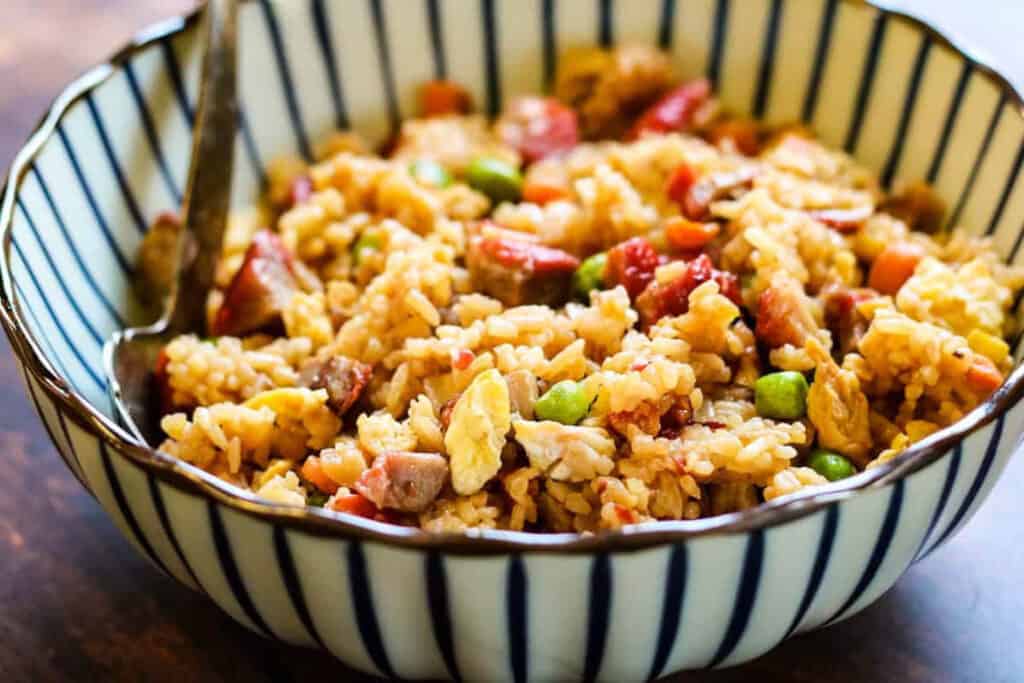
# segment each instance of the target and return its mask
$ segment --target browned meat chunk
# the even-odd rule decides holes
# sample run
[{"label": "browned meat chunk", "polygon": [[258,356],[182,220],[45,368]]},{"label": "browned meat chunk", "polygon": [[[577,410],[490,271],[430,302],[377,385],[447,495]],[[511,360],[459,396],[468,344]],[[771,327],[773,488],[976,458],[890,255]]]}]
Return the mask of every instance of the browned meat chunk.
[{"label": "browned meat chunk", "polygon": [[711,173],[701,177],[690,187],[684,198],[682,209],[687,218],[696,221],[703,221],[711,218],[710,207],[713,202],[725,199],[737,191],[750,188],[759,170],[753,167],[747,167],[732,171],[724,171]]},{"label": "browned meat chunk", "polygon": [[853,289],[845,288],[836,288],[827,292],[823,292],[825,305],[825,315],[827,324],[833,335],[840,357],[851,351],[855,351],[859,341],[867,329],[869,322],[856,308],[861,302],[880,296],[876,291],[866,288]]},{"label": "browned meat chunk", "polygon": [[931,234],[937,232],[941,228],[945,212],[945,205],[930,186],[922,182],[918,182],[909,185],[899,193],[891,196],[883,203],[880,209],[904,221],[909,229]]},{"label": "browned meat chunk", "polygon": [[505,237],[495,237],[476,235],[470,239],[466,260],[473,284],[476,289],[500,300],[507,306],[517,306],[525,304],[544,304],[557,306],[563,304],[569,297],[572,274],[579,265],[579,260],[565,251],[526,241],[519,241]]},{"label": "browned meat chunk", "polygon": [[224,293],[224,300],[216,316],[211,332],[215,335],[238,336],[263,329],[280,322],[281,315],[299,286],[294,273],[291,255],[278,236],[266,229],[255,234],[241,266]]},{"label": "browned meat chunk", "polygon": [[152,306],[161,304],[171,290],[176,273],[176,269],[178,237],[181,232],[182,224],[176,213],[167,211],[157,216],[140,245],[137,258],[136,275],[137,292],[143,303]]},{"label": "browned meat chunk", "polygon": [[324,360],[314,359],[304,366],[300,374],[300,383],[311,389],[326,389],[330,406],[338,416],[343,416],[359,399],[372,376],[372,366],[343,356],[332,356]]},{"label": "browned meat chunk", "polygon": [[799,281],[788,277],[775,277],[769,287],[759,295],[755,336],[773,349],[787,344],[802,348],[808,337],[817,333],[818,327],[810,308],[808,299]]},{"label": "browned meat chunk", "polygon": [[436,453],[387,452],[378,456],[371,467],[365,471],[355,485],[356,490],[379,507],[409,512],[422,512],[437,497],[448,475],[448,464],[444,457]]}]

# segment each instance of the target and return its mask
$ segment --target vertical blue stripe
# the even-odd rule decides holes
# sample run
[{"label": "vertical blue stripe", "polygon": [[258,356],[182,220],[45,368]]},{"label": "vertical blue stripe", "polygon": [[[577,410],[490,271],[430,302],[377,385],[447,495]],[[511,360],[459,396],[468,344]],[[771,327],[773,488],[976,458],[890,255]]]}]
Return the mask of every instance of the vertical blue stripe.
[{"label": "vertical blue stripe", "polygon": [[93,98],[93,94],[90,92],[86,94],[85,101],[109,164],[126,205],[140,232],[145,233],[148,229],[148,223],[136,199],[117,158],[105,125]]},{"label": "vertical blue stripe", "polygon": [[926,176],[927,184],[935,184],[945,156],[954,126],[965,98],[966,89],[973,73],[973,65],[964,59],[959,78],[950,102],[941,134]]},{"label": "vertical blue stripe", "polygon": [[712,29],[712,39],[706,74],[714,91],[718,89],[725,38],[728,22],[729,0],[717,0]]},{"label": "vertical blue stripe", "polygon": [[874,547],[867,566],[849,597],[831,618],[827,619],[823,624],[828,625],[840,619],[862,596],[869,589],[885,559],[896,532],[901,512],[905,486],[905,480],[899,479],[894,483],[888,506],[878,538]]},{"label": "vertical blue stripe", "polygon": [[106,444],[102,438],[92,437],[97,439],[99,446],[99,453],[104,472],[110,486],[115,503],[122,517],[128,526],[132,536],[141,547],[148,558],[164,573],[168,576],[174,578],[174,574],[169,571],[153,548],[138,522],[125,496],[110,457]]},{"label": "vertical blue stripe", "polygon": [[869,101],[873,93],[873,84],[876,73],[882,45],[888,23],[886,14],[879,12],[875,16],[872,33],[867,51],[867,55],[863,67],[854,107],[853,117],[845,139],[844,148],[847,152],[852,153],[857,145],[862,129],[863,121]]},{"label": "vertical blue stripe", "polygon": [[498,48],[498,33],[499,29],[495,15],[494,0],[482,0],[482,12],[484,51],[486,74],[487,112],[491,116],[495,116],[500,112],[502,97]]},{"label": "vertical blue stripe", "polygon": [[159,490],[159,484],[153,475],[147,474],[151,499],[164,532],[182,565],[200,592],[206,593],[205,589],[195,573],[184,552],[173,529],[166,508],[162,495]]},{"label": "vertical blue stripe", "polygon": [[708,666],[713,669],[730,656],[745,633],[753,610],[761,577],[764,553],[764,529],[756,529],[750,533],[735,604],[724,639]]},{"label": "vertical blue stripe", "polygon": [[650,671],[647,678],[653,680],[661,676],[678,635],[678,629],[684,604],[684,598],[688,575],[688,555],[687,546],[683,543],[676,543],[671,549],[667,565],[664,591],[665,598],[663,603],[658,637]]},{"label": "vertical blue stripe", "polygon": [[614,43],[613,8],[613,0],[598,0],[599,7],[598,18],[599,22],[598,29],[598,40],[600,45],[605,48],[612,47]]},{"label": "vertical blue stripe", "polygon": [[208,517],[216,552],[222,572],[235,599],[249,620],[265,636],[274,639],[276,637],[255,606],[242,578],[233,554],[230,541],[227,536],[223,521],[216,503],[212,500],[207,500]]},{"label": "vertical blue stripe", "polygon": [[674,21],[676,6],[675,0],[662,0],[661,12],[659,19],[658,44],[660,49],[665,50],[669,50],[673,44],[674,36]]},{"label": "vertical blue stripe", "polygon": [[758,81],[752,106],[753,117],[762,118],[766,107],[772,83],[772,74],[774,65],[781,14],[781,0],[772,0],[769,18],[765,33],[760,61]]},{"label": "vertical blue stripe", "polygon": [[840,514],[839,504],[833,504],[826,507],[822,531],[808,583],[797,611],[790,625],[781,640],[788,638],[800,625],[818,593],[832,553]]},{"label": "vertical blue stripe", "polygon": [[304,594],[284,527],[274,524],[273,531],[273,541],[276,557],[283,582],[292,605],[311,638],[323,649],[327,649],[313,621],[305,599]]},{"label": "vertical blue stripe", "polygon": [[966,181],[947,223],[948,227],[956,227],[977,179],[982,164],[985,159],[1007,102],[1007,94],[1003,92],[995,107]]},{"label": "vertical blue stripe", "polygon": [[828,0],[822,17],[812,70],[809,79],[804,99],[801,118],[804,123],[810,123],[814,117],[817,107],[819,90],[830,48],[838,4],[838,0]]},{"label": "vertical blue stripe", "polygon": [[958,444],[949,462],[945,479],[936,507],[926,531],[915,554],[915,561],[923,556],[923,552],[928,540],[936,527],[938,522],[945,510],[953,487],[956,481],[962,457],[962,444]]},{"label": "vertical blue stripe", "polygon": [[71,438],[64,415],[52,401],[51,405],[54,409],[60,429],[68,448],[68,456],[77,468],[76,475],[83,484],[88,492],[95,497],[94,493],[86,480],[85,472],[74,446],[74,442]]},{"label": "vertical blue stripe", "polygon": [[457,663],[452,627],[447,578],[443,557],[439,552],[431,550],[427,555],[425,562],[425,570],[427,597],[434,637],[450,677],[457,682],[462,680]]},{"label": "vertical blue stripe", "polygon": [[347,559],[350,582],[351,597],[354,607],[357,625],[363,643],[373,663],[384,676],[391,679],[395,678],[381,635],[376,615],[362,545],[354,540],[349,546],[347,553]]},{"label": "vertical blue stripe", "polygon": [[543,0],[541,16],[541,27],[543,51],[544,85],[546,90],[550,91],[552,87],[556,73],[557,59],[556,39],[555,35],[556,23],[554,5],[555,0]]},{"label": "vertical blue stripe", "polygon": [[190,103],[179,62],[170,36],[160,43],[164,60],[165,68],[183,116],[189,129],[194,128],[194,111]]},{"label": "vertical blue stripe", "polygon": [[392,68],[389,43],[387,35],[386,20],[382,5],[380,0],[369,0],[374,27],[378,56],[381,68],[390,125],[393,132],[397,131],[400,125],[400,116]]},{"label": "vertical blue stripe", "polygon": [[932,42],[929,36],[925,34],[921,39],[921,43],[914,62],[902,109],[891,149],[882,171],[880,180],[884,188],[890,188],[893,178],[902,158],[906,135],[916,104],[921,81],[930,53]]},{"label": "vertical blue stripe", "polygon": [[[35,288],[39,295],[39,299],[47,310],[54,327],[58,330],[68,347],[82,368],[100,390],[106,390],[106,384],[94,370],[92,366],[86,361],[78,347],[72,340],[56,314],[50,301],[21,249],[20,245],[17,240],[12,237],[11,242],[17,255],[21,261],[23,270],[28,274]],[[58,282],[63,283],[59,278]]]},{"label": "vertical blue stripe", "polygon": [[614,579],[610,560],[608,554],[602,553],[593,558],[591,570],[588,622],[583,680],[589,683],[596,680],[600,672],[607,639]]},{"label": "vertical blue stripe", "polygon": [[431,41],[432,53],[434,61],[434,71],[436,79],[447,79],[448,71],[444,45],[444,35],[439,0],[426,0],[426,5]]},{"label": "vertical blue stripe", "polygon": [[260,0],[260,4],[263,10],[263,14],[271,42],[277,68],[282,87],[289,116],[291,120],[299,151],[307,161],[311,161],[313,157],[312,151],[303,121],[299,102],[291,75],[291,71],[284,45],[279,23],[269,0]]},{"label": "vertical blue stripe", "polygon": [[[34,237],[39,250],[48,264],[50,271],[47,275],[57,282],[66,299],[75,312],[82,323],[98,346],[102,347],[104,336],[94,325],[91,317],[86,314],[80,305],[79,299],[71,292],[60,271],[54,262],[50,251],[43,242],[30,216],[19,200],[18,205],[31,228],[30,232]],[[12,240],[19,252],[28,270],[28,262],[20,248],[17,241]],[[30,272],[31,277],[35,278],[35,273]],[[44,291],[40,288],[40,292]]]},{"label": "vertical blue stripe", "polygon": [[[112,321],[119,327],[124,327],[124,319],[100,287],[88,268],[82,255],[76,246],[58,209],[40,172],[33,166],[33,172],[53,213],[59,230],[72,256],[79,271],[92,290],[96,298],[109,315]],[[62,273],[52,258],[51,252],[56,244],[47,244],[33,219],[20,199],[17,199],[17,205],[25,217],[34,238],[46,260],[53,272],[55,278],[63,285]],[[69,300],[72,296],[68,291]]]},{"label": "vertical blue stripe", "polygon": [[182,202],[182,193],[173,177],[166,157],[160,145],[160,138],[150,110],[143,94],[135,72],[134,64],[130,61],[124,63],[124,74],[137,109],[149,147],[165,185],[177,204]]},{"label": "vertical blue stripe", "polygon": [[515,683],[524,683],[528,677],[528,617],[527,597],[528,591],[528,582],[522,557],[514,554],[510,559],[508,569],[506,595],[510,666]]},{"label": "vertical blue stripe", "polygon": [[[195,119],[195,113],[184,84],[181,68],[172,42],[169,38],[162,43],[165,65],[184,116],[190,129],[194,127]],[[258,148],[246,115],[244,106],[240,100],[238,107],[238,119],[239,131],[254,174],[259,180],[261,187],[265,188],[268,184]]]},{"label": "vertical blue stripe", "polygon": [[335,114],[335,126],[339,129],[345,129],[349,127],[349,121],[338,68],[338,58],[333,44],[328,13],[324,0],[312,0],[311,9],[315,32],[328,78],[328,85]]},{"label": "vertical blue stripe", "polygon": [[[129,259],[126,257],[124,247],[118,242],[101,212],[89,185],[85,178],[77,158],[63,130],[63,125],[57,125],[57,132],[64,148],[68,159],[98,226],[123,272],[127,275],[131,275],[132,269]],[[42,187],[46,199],[62,228],[64,224],[57,209],[57,205],[49,191],[36,164],[31,169]],[[141,235],[145,231],[145,226],[136,226]]]},{"label": "vertical blue stripe", "polygon": [[964,519],[975,501],[988,476],[997,454],[1003,431],[1005,418],[1005,413],[997,419],[983,460],[975,477],[966,495],[950,523],[939,539],[930,549],[925,556],[929,555],[950,538]]},{"label": "vertical blue stripe", "polygon": [[32,337],[42,339],[48,353],[47,358],[55,363],[63,379],[71,384],[74,389],[78,391],[77,386],[70,380],[70,373],[61,355],[57,353],[55,346],[42,324],[34,308],[29,305],[27,297],[19,281],[12,279],[17,297],[22,303],[21,310],[26,311],[37,331]]},{"label": "vertical blue stripe", "polygon": [[[25,381],[28,395],[34,406],[37,414],[45,429],[59,456],[73,476],[86,490],[91,490],[87,483],[79,473],[78,469],[72,465],[71,461],[61,448],[56,435],[46,419],[37,395],[32,385],[30,375],[23,365],[21,368]],[[70,441],[66,441],[70,453],[73,452]]]},{"label": "vertical blue stripe", "polygon": [[[1024,140],[1022,140],[1018,148],[1010,173],[1007,177],[1006,181],[996,207],[985,232],[986,236],[994,233],[1004,213],[1009,199],[1014,189],[1024,161]],[[1016,251],[1016,245],[1021,241],[1021,234],[1018,233],[1015,243],[1015,248],[1011,251],[1014,255]]]}]

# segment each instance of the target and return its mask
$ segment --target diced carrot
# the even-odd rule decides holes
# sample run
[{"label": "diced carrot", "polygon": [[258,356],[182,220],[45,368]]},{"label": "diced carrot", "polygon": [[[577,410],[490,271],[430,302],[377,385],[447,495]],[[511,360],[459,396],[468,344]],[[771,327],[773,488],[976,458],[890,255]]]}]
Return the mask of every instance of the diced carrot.
[{"label": "diced carrot", "polygon": [[720,233],[720,226],[715,222],[705,223],[693,221],[681,216],[677,216],[667,220],[665,224],[665,233],[668,243],[674,248],[680,250],[689,250],[700,249],[704,247]]},{"label": "diced carrot", "polygon": [[338,512],[351,514],[370,519],[375,519],[379,514],[379,509],[370,501],[362,495],[357,493],[350,494],[336,497],[329,503],[329,509]]},{"label": "diced carrot", "polygon": [[988,358],[978,355],[968,370],[966,376],[966,380],[970,388],[980,393],[987,395],[996,390],[1003,382],[1003,375]]},{"label": "diced carrot", "polygon": [[569,191],[567,187],[539,182],[531,182],[527,181],[524,185],[522,195],[524,201],[542,205],[554,201],[567,198],[569,195]]},{"label": "diced carrot", "polygon": [[918,264],[925,255],[924,249],[916,244],[905,242],[891,245],[880,253],[873,264],[869,276],[869,286],[882,294],[895,295],[903,285],[913,274]]},{"label": "diced carrot", "polygon": [[334,494],[340,486],[328,476],[324,471],[322,467],[318,456],[310,456],[305,461],[300,470],[302,477],[314,485],[323,492],[329,494]]},{"label": "diced carrot", "polygon": [[432,80],[423,85],[420,92],[420,104],[421,114],[426,117],[468,113],[472,108],[472,100],[467,90],[459,84],[445,80]]}]

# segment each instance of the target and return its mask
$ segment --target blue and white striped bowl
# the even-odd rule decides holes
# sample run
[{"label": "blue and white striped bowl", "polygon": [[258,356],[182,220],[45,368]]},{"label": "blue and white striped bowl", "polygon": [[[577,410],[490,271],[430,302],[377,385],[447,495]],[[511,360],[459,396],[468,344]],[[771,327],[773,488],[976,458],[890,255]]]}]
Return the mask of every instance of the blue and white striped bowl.
[{"label": "blue and white striped bowl", "polygon": [[[357,669],[404,678],[637,680],[681,669],[731,665],[762,654],[793,633],[845,619],[879,598],[909,566],[954,534],[982,503],[1013,451],[1024,422],[1024,369],[967,419],[915,446],[891,464],[812,494],[773,502],[754,511],[590,537],[491,532],[449,538],[266,503],[135,442],[113,421],[101,367],[101,346],[110,333],[134,320],[130,277],[132,256],[150,219],[182,198],[199,60],[194,17],[163,23],[67,88],[14,163],[3,197],[2,320],[23,368],[29,394],[63,459],[137,548],[160,569],[208,596],[243,625],[272,638],[326,649]],[[283,0],[246,3],[241,14],[243,111],[234,201],[252,202],[264,179],[264,161],[283,153],[309,154],[311,140],[335,127],[350,125],[378,140],[412,110],[415,85],[434,76],[450,77],[466,85],[491,113],[511,94],[541,90],[550,82],[560,51],[579,44],[647,41],[671,51],[683,75],[707,74],[729,108],[779,121],[801,119],[878,171],[884,181],[927,178],[952,207],[953,220],[992,237],[1007,260],[1019,259],[1024,201],[1021,100],[1006,82],[915,21],[851,0]]]}]

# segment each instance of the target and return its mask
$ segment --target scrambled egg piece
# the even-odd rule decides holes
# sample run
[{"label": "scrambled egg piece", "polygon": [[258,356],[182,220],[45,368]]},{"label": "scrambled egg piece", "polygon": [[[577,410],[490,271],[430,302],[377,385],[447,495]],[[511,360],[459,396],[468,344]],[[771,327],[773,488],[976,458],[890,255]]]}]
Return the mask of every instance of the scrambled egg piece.
[{"label": "scrambled egg piece", "polygon": [[511,423],[511,404],[508,386],[498,370],[492,369],[479,374],[470,384],[455,405],[445,437],[445,446],[449,455],[452,484],[456,492],[461,495],[472,495],[481,489],[500,469],[502,452]]}]

